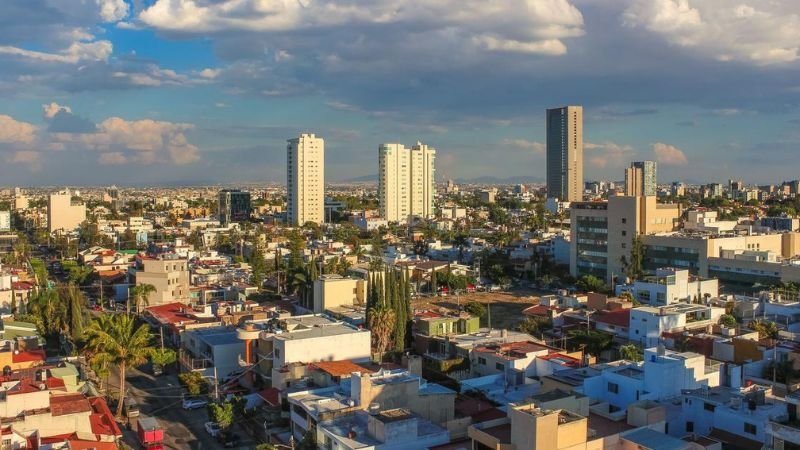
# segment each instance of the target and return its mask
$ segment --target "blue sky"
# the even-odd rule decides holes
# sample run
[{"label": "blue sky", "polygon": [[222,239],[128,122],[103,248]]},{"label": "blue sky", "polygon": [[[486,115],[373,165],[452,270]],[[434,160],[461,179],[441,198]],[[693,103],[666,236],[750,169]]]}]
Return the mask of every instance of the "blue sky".
[{"label": "blue sky", "polygon": [[342,180],[376,172],[379,143],[424,141],[438,149],[438,178],[544,176],[544,109],[565,104],[585,105],[586,179],[621,179],[623,166],[636,159],[658,159],[660,181],[720,181],[734,176],[751,183],[774,183],[800,177],[795,163],[800,145],[800,1],[780,0],[416,0],[5,0],[0,34],[0,185],[122,184],[283,182],[286,140],[305,130],[325,137],[327,179]]}]

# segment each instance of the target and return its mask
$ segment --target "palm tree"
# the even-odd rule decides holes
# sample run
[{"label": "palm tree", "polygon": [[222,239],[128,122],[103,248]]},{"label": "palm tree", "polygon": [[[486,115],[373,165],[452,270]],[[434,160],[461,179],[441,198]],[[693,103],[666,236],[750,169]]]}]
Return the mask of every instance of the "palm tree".
[{"label": "palm tree", "polygon": [[371,309],[369,316],[369,321],[368,326],[372,334],[373,346],[373,351],[378,354],[381,361],[389,345],[394,332],[396,316],[394,310],[384,305],[380,305]]},{"label": "palm tree", "polygon": [[135,366],[145,363],[148,357],[154,350],[150,343],[150,334],[148,325],[142,324],[137,329],[135,318],[128,315],[116,314],[106,314],[98,317],[92,322],[87,330],[87,348],[92,353],[91,360],[101,366],[106,364],[119,367],[119,388],[117,416],[121,416],[126,387],[126,374],[128,366]]},{"label": "palm tree", "polygon": [[134,301],[134,308],[137,314],[140,313],[142,306],[149,306],[149,296],[157,291],[154,285],[144,283],[134,286],[131,290],[131,296]]},{"label": "palm tree", "polygon": [[642,360],[642,356],[639,350],[636,346],[632,344],[622,345],[619,350],[620,356],[623,360],[634,361],[632,362],[637,362]]}]

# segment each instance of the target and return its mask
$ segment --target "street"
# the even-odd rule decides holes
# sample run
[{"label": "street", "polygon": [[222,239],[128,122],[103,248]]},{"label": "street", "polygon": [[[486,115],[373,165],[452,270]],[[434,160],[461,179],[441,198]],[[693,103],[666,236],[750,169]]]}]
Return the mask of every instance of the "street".
[{"label": "street", "polygon": [[[166,374],[156,378],[138,369],[128,369],[128,394],[134,398],[140,406],[141,414],[156,418],[164,429],[165,433],[164,448],[169,449],[213,449],[222,448],[220,444],[205,431],[204,423],[208,421],[207,408],[186,411],[182,407],[182,389],[175,374]],[[253,449],[256,444],[235,422],[231,429],[240,439],[237,449]],[[134,448],[140,447],[135,431],[136,427],[132,426],[125,430],[124,441]]]}]

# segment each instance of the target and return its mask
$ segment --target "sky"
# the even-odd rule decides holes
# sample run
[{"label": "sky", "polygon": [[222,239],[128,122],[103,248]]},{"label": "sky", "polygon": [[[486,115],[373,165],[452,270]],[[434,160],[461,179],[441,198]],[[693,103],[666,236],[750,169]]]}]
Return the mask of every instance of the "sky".
[{"label": "sky", "polygon": [[545,178],[545,108],[571,104],[584,105],[585,175],[587,179],[623,179],[623,168],[634,160],[658,160],[659,181],[710,182],[738,178],[748,183],[775,183],[800,177],[800,1],[794,0],[3,0],[0,22],[0,185],[128,185],[278,183],[285,181],[286,140],[306,131],[326,139],[326,180],[341,181],[376,173],[378,144],[424,142],[437,149],[437,179],[467,179],[484,176]]}]

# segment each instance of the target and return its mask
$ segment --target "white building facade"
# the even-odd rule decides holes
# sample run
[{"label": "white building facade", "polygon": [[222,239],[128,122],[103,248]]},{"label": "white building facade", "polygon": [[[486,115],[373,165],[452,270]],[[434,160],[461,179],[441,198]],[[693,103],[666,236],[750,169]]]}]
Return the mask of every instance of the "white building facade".
[{"label": "white building facade", "polygon": [[301,226],[307,222],[320,224],[324,222],[324,140],[312,134],[303,133],[297,138],[288,140],[287,149],[287,223],[297,226]]},{"label": "white building facade", "polygon": [[401,144],[387,143],[379,146],[379,190],[380,210],[382,217],[389,221],[396,222],[404,222],[413,217],[429,218],[434,216],[435,174],[435,149],[418,142],[409,149]]}]

